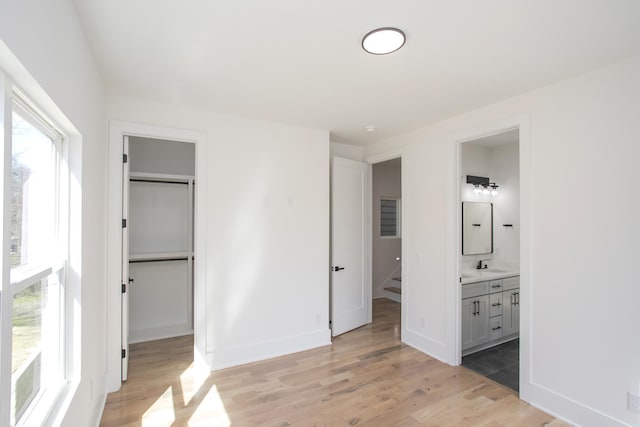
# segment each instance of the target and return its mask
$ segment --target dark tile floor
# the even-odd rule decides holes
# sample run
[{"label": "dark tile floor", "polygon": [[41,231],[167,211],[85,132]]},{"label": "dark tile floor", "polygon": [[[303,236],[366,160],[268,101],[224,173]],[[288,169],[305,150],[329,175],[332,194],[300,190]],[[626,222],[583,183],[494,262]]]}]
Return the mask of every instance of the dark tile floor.
[{"label": "dark tile floor", "polygon": [[519,340],[517,339],[486,350],[485,350],[463,357],[462,361],[462,365],[511,389],[519,392]]}]

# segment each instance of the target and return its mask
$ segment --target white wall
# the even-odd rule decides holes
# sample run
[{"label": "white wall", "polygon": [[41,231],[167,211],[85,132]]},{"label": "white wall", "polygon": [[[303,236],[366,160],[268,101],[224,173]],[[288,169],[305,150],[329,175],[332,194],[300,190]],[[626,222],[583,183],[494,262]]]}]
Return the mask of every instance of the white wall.
[{"label": "white wall", "polygon": [[156,173],[195,176],[195,144],[188,142],[170,141],[133,136],[129,138],[129,146],[130,168],[131,172]]},{"label": "white wall", "polygon": [[[519,148],[518,143],[514,142],[491,148],[490,153],[491,162],[489,175],[499,186],[497,195],[492,197],[494,204],[494,260],[499,263],[518,266],[520,257],[520,209]],[[512,224],[512,227],[505,227],[504,224]]]},{"label": "white wall", "polygon": [[[638,335],[640,290],[635,264],[639,254],[637,241],[640,234],[637,161],[640,156],[640,57],[633,58],[412,132],[371,147],[370,155],[403,145],[403,162],[405,233],[403,240],[403,340],[439,358],[456,364],[457,314],[457,213],[456,141],[521,123],[520,143],[522,244],[521,251],[522,318],[521,323],[521,397],[584,426],[639,425],[640,417],[627,410],[626,392],[640,388],[640,342]],[[420,318],[427,320],[421,328]]]},{"label": "white wall", "polygon": [[[384,285],[401,262],[397,260],[401,255],[401,238],[380,238],[380,201],[381,197],[401,198],[401,165],[399,161],[389,161],[375,164],[372,167],[372,268],[373,299],[385,296]],[[394,282],[394,286],[400,287],[402,283]]]},{"label": "white wall", "polygon": [[[74,319],[77,334],[74,338],[78,346],[73,358],[74,376],[80,382],[71,400],[64,403],[69,406],[62,425],[89,425],[100,412],[104,397],[104,374],[106,369],[105,322],[105,283],[106,127],[102,83],[71,2],[64,0],[10,1],[0,2],[0,38],[25,69],[17,66],[9,70],[27,92],[49,111],[59,111],[55,115],[69,134],[71,149],[72,195],[76,194],[77,209],[72,209],[72,248],[70,258],[69,280],[78,285],[78,292],[73,295]],[[1,49],[3,67],[12,56]]]},{"label": "white wall", "polygon": [[[206,198],[195,203],[205,203],[205,229],[199,237],[205,239],[206,259],[197,258],[197,262],[204,263],[206,271],[206,359],[214,369],[266,358],[327,344],[331,341],[328,325],[329,207],[329,132],[215,114],[204,111],[173,107],[114,97],[108,99],[108,115],[111,119],[206,132]],[[116,327],[120,319],[111,317],[110,326]]]},{"label": "white wall", "polygon": [[[517,141],[493,147],[485,146],[471,142],[461,144],[460,153],[460,189],[462,201],[483,202],[493,203],[493,230],[494,250],[493,254],[469,255],[461,255],[461,269],[473,268],[480,259],[493,261],[488,264],[508,266],[517,270],[520,256],[519,243],[520,224],[519,217],[520,212],[519,205],[519,153]],[[473,186],[466,183],[466,175],[488,177],[499,185],[499,193],[495,196],[473,193]],[[514,227],[504,227],[503,224],[512,224]]]},{"label": "white wall", "polygon": [[357,161],[363,161],[363,155],[364,151],[363,147],[341,143],[331,142],[330,145],[330,153],[332,157],[335,156]]}]

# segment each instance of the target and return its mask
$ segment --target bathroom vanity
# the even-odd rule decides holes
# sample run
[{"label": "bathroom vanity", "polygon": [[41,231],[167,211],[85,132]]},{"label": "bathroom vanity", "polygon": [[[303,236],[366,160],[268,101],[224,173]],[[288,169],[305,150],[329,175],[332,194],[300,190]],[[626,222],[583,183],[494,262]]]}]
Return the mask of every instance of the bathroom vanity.
[{"label": "bathroom vanity", "polygon": [[461,303],[462,311],[462,356],[518,338],[519,332],[520,293],[519,291],[520,279],[517,272],[493,269],[467,272],[462,274],[462,299]]}]

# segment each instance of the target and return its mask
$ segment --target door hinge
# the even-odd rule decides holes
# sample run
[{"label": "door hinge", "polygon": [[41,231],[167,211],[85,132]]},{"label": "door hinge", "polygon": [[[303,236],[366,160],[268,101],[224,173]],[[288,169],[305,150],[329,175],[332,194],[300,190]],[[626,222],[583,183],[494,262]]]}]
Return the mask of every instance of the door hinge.
[{"label": "door hinge", "polygon": [[122,219],[122,228],[126,228],[127,226],[127,221],[126,219]]},{"label": "door hinge", "polygon": [[126,293],[126,284],[123,283],[121,286],[122,293]]},{"label": "door hinge", "polygon": [[121,351],[121,357],[124,358],[126,357],[126,351],[127,350],[123,349]]},{"label": "door hinge", "polygon": [[128,156],[127,154],[123,154],[123,163],[127,163],[128,161]]}]

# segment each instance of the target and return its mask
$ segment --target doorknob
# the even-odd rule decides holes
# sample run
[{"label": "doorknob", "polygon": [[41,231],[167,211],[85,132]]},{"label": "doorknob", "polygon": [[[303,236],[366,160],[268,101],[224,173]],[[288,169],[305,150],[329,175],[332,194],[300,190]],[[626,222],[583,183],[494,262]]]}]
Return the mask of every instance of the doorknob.
[{"label": "doorknob", "polygon": [[338,271],[346,269],[343,267],[338,266],[334,266],[333,268],[332,266],[332,271],[338,272],[336,271]]}]

